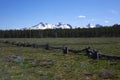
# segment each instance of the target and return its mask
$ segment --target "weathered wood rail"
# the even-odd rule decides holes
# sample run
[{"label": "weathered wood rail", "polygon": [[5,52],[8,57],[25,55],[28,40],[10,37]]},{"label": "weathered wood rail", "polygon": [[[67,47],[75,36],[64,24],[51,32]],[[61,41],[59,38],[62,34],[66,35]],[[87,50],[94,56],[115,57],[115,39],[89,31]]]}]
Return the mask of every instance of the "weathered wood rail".
[{"label": "weathered wood rail", "polygon": [[86,53],[88,56],[89,57],[93,59],[102,59],[115,60],[120,60],[120,56],[110,55],[101,53],[97,51],[88,49],[87,48]]}]

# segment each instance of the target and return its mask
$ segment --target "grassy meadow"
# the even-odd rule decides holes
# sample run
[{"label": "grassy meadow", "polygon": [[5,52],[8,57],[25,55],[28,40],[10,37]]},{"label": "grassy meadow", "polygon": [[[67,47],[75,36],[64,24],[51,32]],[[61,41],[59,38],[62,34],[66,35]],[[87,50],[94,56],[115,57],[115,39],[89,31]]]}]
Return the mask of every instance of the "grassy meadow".
[{"label": "grassy meadow", "polygon": [[[61,50],[46,50],[42,48],[22,47],[16,47],[18,46],[2,43],[0,43],[0,80],[120,80],[120,61],[115,61],[118,62],[114,65],[111,65],[112,61],[108,60],[104,60],[94,61],[83,54],[86,54],[83,52],[79,54],[69,53],[65,55]],[[66,46],[71,49],[80,50],[90,46],[91,48],[97,50],[102,53],[112,55],[120,56],[120,38],[5,38],[1,38],[0,40],[5,40],[17,42],[33,43],[40,44],[44,44],[48,43],[50,46],[54,46],[58,47]],[[102,70],[109,70],[115,72],[116,74],[115,76],[109,79],[104,79],[101,77],[99,75]],[[23,59],[23,61],[22,62],[8,61],[8,59],[7,58],[12,55],[16,55]]]}]

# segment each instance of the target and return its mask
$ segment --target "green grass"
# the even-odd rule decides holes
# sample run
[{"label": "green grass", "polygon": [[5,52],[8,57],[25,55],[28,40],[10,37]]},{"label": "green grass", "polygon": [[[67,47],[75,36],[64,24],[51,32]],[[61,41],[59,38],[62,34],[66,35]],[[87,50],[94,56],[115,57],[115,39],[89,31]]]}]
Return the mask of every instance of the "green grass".
[{"label": "green grass", "polygon": [[[110,65],[110,62],[112,62],[108,60],[104,60],[94,61],[90,59],[86,56],[84,54],[86,53],[82,52],[82,54],[75,54],[71,53],[64,55],[61,50],[46,50],[42,48],[37,48],[37,49],[30,47],[17,47],[12,45],[0,43],[0,80],[105,80],[99,77],[99,72],[102,70],[106,69],[111,70],[117,73],[118,75],[114,78],[109,80],[120,80],[120,63],[118,60],[118,64],[114,65]],[[13,39],[9,38],[10,39],[0,39],[1,40],[5,40],[19,42],[27,42],[31,43],[44,44],[48,43],[52,46],[63,46],[63,45],[67,46],[72,49],[80,50],[89,46],[93,49],[95,49],[105,54],[116,55],[120,55],[120,38],[30,38],[32,39],[24,38],[26,39],[22,38],[18,39],[18,38]],[[11,55],[17,55],[24,59],[24,61],[22,65],[20,63],[16,62],[8,62],[6,57],[7,57]],[[94,75],[89,77],[84,74],[86,72],[90,72]]]}]

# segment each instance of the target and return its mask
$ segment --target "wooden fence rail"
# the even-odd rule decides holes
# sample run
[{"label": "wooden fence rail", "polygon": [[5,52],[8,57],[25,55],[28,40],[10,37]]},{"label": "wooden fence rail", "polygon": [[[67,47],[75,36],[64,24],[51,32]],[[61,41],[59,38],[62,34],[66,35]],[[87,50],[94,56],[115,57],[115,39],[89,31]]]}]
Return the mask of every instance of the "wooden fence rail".
[{"label": "wooden fence rail", "polygon": [[59,49],[57,50],[62,50],[64,54],[68,54],[69,52],[73,53],[78,54],[82,52],[85,52],[88,57],[95,60],[96,59],[102,59],[115,60],[120,60],[120,56],[117,56],[104,54],[94,50],[91,50],[90,47],[79,50],[76,50],[70,49],[67,47],[55,47],[51,46],[48,44],[43,45],[37,44],[26,43],[18,42],[11,42],[6,40],[4,41],[5,40],[0,40],[1,43],[9,44],[21,47],[28,47],[39,48],[43,48],[47,50],[54,50]]}]

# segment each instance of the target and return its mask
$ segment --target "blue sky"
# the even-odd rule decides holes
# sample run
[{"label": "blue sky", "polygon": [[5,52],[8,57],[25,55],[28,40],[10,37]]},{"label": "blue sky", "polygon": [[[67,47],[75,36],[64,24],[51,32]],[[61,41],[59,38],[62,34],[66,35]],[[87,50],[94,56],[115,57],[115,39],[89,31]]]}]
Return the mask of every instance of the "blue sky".
[{"label": "blue sky", "polygon": [[16,29],[20,28],[29,27],[37,24],[40,22],[55,24],[59,22],[70,24],[73,26],[85,26],[89,23],[94,24],[108,25],[112,25],[118,23],[120,23],[120,10],[119,3],[120,5],[120,0],[0,0],[0,29]]}]

